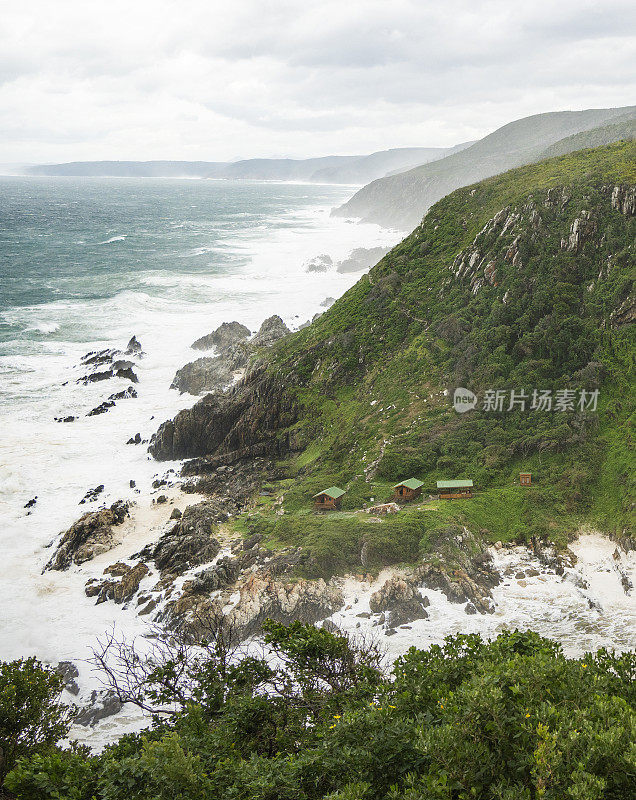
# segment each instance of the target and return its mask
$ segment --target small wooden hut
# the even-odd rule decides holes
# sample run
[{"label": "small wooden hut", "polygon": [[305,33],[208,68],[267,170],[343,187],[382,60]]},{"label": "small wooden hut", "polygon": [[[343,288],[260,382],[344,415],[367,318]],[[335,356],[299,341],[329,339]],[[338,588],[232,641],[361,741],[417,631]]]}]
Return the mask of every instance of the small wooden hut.
[{"label": "small wooden hut", "polygon": [[330,510],[339,509],[341,504],[341,499],[345,492],[345,491],[338,487],[334,486],[320,492],[313,496],[315,510]]},{"label": "small wooden hut", "polygon": [[473,480],[445,480],[437,481],[437,488],[440,499],[458,499],[471,498],[473,495]]},{"label": "small wooden hut", "polygon": [[527,472],[521,472],[519,475],[519,482],[521,486],[530,486],[532,483],[531,477],[531,473]]},{"label": "small wooden hut", "polygon": [[398,502],[409,502],[420,496],[422,490],[423,482],[414,478],[410,478],[393,486],[394,493],[391,499]]}]

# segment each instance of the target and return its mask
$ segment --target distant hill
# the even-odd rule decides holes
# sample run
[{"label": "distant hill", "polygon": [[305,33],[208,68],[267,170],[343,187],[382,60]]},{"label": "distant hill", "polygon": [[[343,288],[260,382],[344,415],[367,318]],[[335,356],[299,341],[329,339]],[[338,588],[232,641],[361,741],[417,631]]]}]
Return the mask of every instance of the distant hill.
[{"label": "distant hill", "polygon": [[[346,203],[334,211],[334,215],[355,217],[388,226],[409,230],[416,226],[431,205],[455,189],[525,164],[533,163],[547,157],[613,141],[620,137],[604,129],[613,124],[626,125],[636,117],[636,106],[609,109],[594,109],[577,112],[554,112],[527,117],[505,125],[467,148],[438,160],[398,174],[375,180],[360,190]],[[553,152],[548,149],[558,143],[558,148]],[[577,138],[584,130],[588,135]]]},{"label": "distant hill", "polygon": [[222,179],[293,180],[314,182],[363,184],[396,171],[407,169],[439,159],[468,146],[468,142],[451,148],[398,148],[365,155],[343,156],[330,156],[308,159],[251,159],[234,162],[177,161],[93,161],[41,165],[25,168],[25,174],[45,176],[173,177]]}]

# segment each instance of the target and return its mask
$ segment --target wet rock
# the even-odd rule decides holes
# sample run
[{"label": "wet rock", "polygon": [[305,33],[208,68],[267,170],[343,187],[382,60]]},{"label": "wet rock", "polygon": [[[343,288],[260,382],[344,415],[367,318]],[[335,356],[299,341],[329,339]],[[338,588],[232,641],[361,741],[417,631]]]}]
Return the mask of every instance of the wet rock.
[{"label": "wet rock", "polygon": [[194,594],[209,594],[214,591],[224,588],[236,581],[239,575],[240,567],[240,563],[237,559],[225,557],[216,564],[198,573],[193,580],[184,586],[184,591]]},{"label": "wet rock", "polygon": [[222,548],[219,543],[212,535],[218,523],[225,520],[226,516],[215,503],[203,502],[186,508],[181,518],[169,532],[163,535],[155,548],[153,555],[156,565],[161,572],[180,574],[187,569],[213,560]]},{"label": "wet rock", "polygon": [[468,602],[465,607],[464,609],[465,613],[469,615],[473,615],[477,614],[477,610],[474,604],[470,602]]},{"label": "wet rock", "polygon": [[80,504],[84,504],[96,500],[100,494],[104,491],[104,485],[102,484],[88,491],[79,503]]},{"label": "wet rock", "polygon": [[76,680],[79,676],[79,670],[73,662],[69,661],[62,661],[57,664],[55,669],[61,676],[64,682],[65,689],[73,695],[77,696],[79,693],[79,687]]},{"label": "wet rock", "polygon": [[37,502],[37,496],[36,496],[31,499],[23,506],[25,509],[29,509],[35,506]]},{"label": "wet rock", "polygon": [[141,344],[138,340],[134,334],[126,346],[125,355],[132,355],[141,356],[143,353]]},{"label": "wet rock", "polygon": [[146,605],[145,605],[137,612],[139,616],[143,616],[148,614],[152,612],[156,608],[158,604],[157,600],[153,598],[148,601]]},{"label": "wet rock", "polygon": [[[335,611],[342,607],[343,599],[342,590],[320,579],[315,581],[303,580],[290,584],[275,581],[266,576],[254,574],[238,586],[239,600],[223,619],[237,641],[262,632],[262,622],[269,618],[288,624],[296,620],[307,623],[314,623],[332,615]],[[200,621],[207,614],[219,614],[222,608],[217,601],[194,595],[185,595],[166,609],[166,619],[172,623],[182,625],[195,636],[203,634]]]},{"label": "wet rock", "polygon": [[116,714],[121,710],[122,705],[118,697],[111,691],[98,692],[94,690],[91,695],[90,701],[90,705],[80,710],[74,720],[75,724],[93,727],[100,721]]},{"label": "wet rock", "polygon": [[386,612],[386,623],[389,627],[394,628],[419,619],[426,619],[428,615],[424,608],[429,602],[427,598],[425,602],[411,582],[403,578],[397,576],[387,580],[379,590],[371,595],[370,602],[371,612]]},{"label": "wet rock", "polygon": [[126,444],[131,445],[141,444],[142,440],[141,435],[138,431],[135,435],[127,440]]},{"label": "wet rock", "polygon": [[110,549],[115,544],[113,528],[122,524],[129,514],[129,505],[123,501],[118,501],[109,508],[85,514],[64,533],[54,555],[44,569],[65,570],[73,563],[80,564]]},{"label": "wet rock", "polygon": [[155,500],[156,504],[164,504],[168,502],[168,498],[167,496],[162,494],[158,496]]},{"label": "wet rock", "polygon": [[75,416],[69,415],[70,416],[62,417],[56,417],[53,419],[57,422],[68,423],[73,422],[77,419],[76,418]]},{"label": "wet rock", "polygon": [[118,603],[124,603],[131,599],[138,589],[142,579],[148,575],[150,571],[145,563],[140,562],[126,572],[118,583],[113,587],[113,600]]},{"label": "wet rock", "polygon": [[171,520],[177,520],[181,519],[182,515],[182,513],[179,509],[175,507],[172,511],[170,517]]},{"label": "wet rock", "polygon": [[115,577],[120,577],[122,576],[131,570],[131,566],[124,562],[119,561],[106,567],[104,570],[104,574],[108,574]]},{"label": "wet rock", "polygon": [[220,351],[230,348],[247,339],[251,333],[247,327],[238,322],[234,321],[229,323],[223,323],[211,333],[196,340],[191,346],[193,349],[204,350],[216,349]]},{"label": "wet rock", "polygon": [[326,619],[322,622],[321,627],[330,633],[337,635],[342,635],[342,631],[331,619]]}]

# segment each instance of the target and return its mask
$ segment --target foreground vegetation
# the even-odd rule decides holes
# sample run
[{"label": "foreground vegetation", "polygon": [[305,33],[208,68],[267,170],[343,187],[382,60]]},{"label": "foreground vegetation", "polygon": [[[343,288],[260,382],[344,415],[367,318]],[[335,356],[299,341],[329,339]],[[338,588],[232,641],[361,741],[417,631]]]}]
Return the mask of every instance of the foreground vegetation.
[{"label": "foreground vegetation", "polygon": [[[61,749],[53,742],[68,729],[68,717],[55,700],[60,687],[50,670],[29,660],[2,666],[0,704],[4,710],[26,686],[30,700],[13,707],[11,724],[0,727],[0,744],[5,752],[4,789],[22,800],[356,800],[530,800],[534,798],[586,800],[632,800],[636,791],[635,654],[614,655],[602,650],[578,660],[565,658],[558,644],[532,633],[504,633],[490,643],[475,635],[460,635],[426,651],[412,649],[394,663],[390,678],[382,670],[378,650],[310,626],[268,623],[265,636],[276,662],[245,655],[229,659],[226,643],[218,637],[201,652],[166,644],[162,657],[129,694],[131,673],[115,675],[125,699],[166,711],[146,733],[126,736],[97,756],[80,747]],[[10,743],[17,737],[23,742],[17,751]],[[32,712],[40,704],[39,720]]]}]

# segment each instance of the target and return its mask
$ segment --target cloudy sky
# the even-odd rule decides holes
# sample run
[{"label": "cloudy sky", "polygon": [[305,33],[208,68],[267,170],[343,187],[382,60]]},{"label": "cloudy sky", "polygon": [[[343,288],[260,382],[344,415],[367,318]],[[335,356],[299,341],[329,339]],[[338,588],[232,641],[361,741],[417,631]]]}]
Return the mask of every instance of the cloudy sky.
[{"label": "cloudy sky", "polygon": [[255,156],[305,156],[361,153],[398,146],[443,146],[478,137],[514,119],[542,111],[636,104],[636,4],[631,0],[532,0],[467,0],[147,0],[0,0],[0,162],[41,162],[96,159],[187,159],[222,160]]}]

